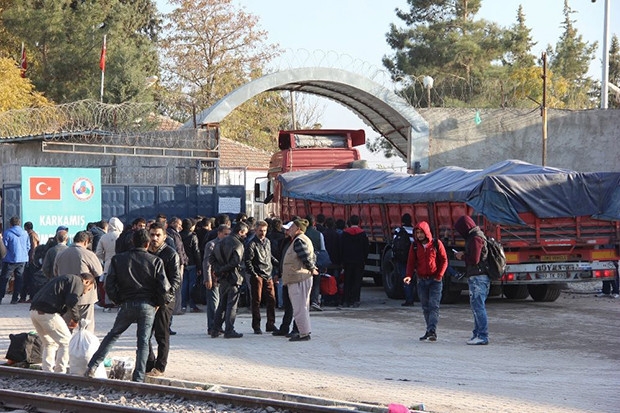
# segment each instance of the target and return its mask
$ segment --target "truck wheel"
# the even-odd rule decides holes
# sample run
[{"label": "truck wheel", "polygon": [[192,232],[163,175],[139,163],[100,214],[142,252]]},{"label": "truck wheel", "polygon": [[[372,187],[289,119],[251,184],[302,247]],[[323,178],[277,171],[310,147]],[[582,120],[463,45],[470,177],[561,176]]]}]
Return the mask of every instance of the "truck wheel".
[{"label": "truck wheel", "polygon": [[402,278],[392,260],[392,253],[390,249],[384,253],[382,260],[381,271],[383,279],[383,286],[387,296],[392,299],[400,299],[404,298],[404,292],[402,282]]},{"label": "truck wheel", "polygon": [[504,296],[508,299],[520,300],[521,299],[526,299],[529,295],[528,287],[525,285],[503,285],[503,292]]},{"label": "truck wheel", "polygon": [[542,284],[540,285],[531,285],[527,286],[530,295],[534,301],[541,302],[552,302],[556,300],[560,297],[561,291],[561,286],[550,285],[546,284]]},{"label": "truck wheel", "polygon": [[462,289],[456,284],[451,283],[448,275],[443,277],[443,284],[442,291],[441,304],[453,304],[457,303],[460,299]]}]

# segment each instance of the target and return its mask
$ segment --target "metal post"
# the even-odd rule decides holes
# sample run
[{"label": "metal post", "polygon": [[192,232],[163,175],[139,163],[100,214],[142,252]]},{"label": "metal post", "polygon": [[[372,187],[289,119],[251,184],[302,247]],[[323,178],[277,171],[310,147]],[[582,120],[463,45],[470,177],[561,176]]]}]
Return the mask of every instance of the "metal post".
[{"label": "metal post", "polygon": [[543,92],[541,112],[542,120],[542,166],[546,166],[547,144],[547,109],[546,100],[547,78],[547,56],[546,51],[542,53],[543,68],[543,72],[542,76],[543,82]]},{"label": "metal post", "polygon": [[603,47],[602,72],[601,95],[601,109],[608,109],[609,71],[609,38],[610,10],[610,4],[611,0],[605,0],[604,29]]}]

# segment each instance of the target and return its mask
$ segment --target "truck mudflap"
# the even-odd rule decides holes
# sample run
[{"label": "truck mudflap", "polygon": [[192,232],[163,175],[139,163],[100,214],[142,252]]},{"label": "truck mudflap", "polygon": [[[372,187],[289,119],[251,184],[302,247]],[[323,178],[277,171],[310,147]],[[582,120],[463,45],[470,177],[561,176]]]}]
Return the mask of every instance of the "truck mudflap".
[{"label": "truck mudflap", "polygon": [[617,270],[614,262],[610,261],[596,261],[594,262],[555,262],[541,263],[511,264],[507,265],[505,274],[500,281],[503,284],[559,284],[571,282],[589,281],[596,280],[610,280],[615,277]]}]

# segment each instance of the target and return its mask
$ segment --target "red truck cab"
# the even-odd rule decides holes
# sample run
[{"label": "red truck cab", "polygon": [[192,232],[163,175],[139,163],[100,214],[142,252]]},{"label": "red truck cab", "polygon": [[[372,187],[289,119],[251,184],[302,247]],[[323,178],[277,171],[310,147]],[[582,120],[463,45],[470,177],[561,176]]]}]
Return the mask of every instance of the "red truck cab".
[{"label": "red truck cab", "polygon": [[[323,129],[309,129],[307,130],[284,130],[279,132],[278,141],[279,152],[273,154],[270,161],[266,192],[263,202],[269,205],[267,212],[280,216],[281,212],[279,186],[274,184],[277,176],[286,172],[309,170],[344,169],[365,167],[359,151],[356,147],[365,144],[365,130]],[[255,199],[261,202],[260,186],[257,182],[255,186]]]}]

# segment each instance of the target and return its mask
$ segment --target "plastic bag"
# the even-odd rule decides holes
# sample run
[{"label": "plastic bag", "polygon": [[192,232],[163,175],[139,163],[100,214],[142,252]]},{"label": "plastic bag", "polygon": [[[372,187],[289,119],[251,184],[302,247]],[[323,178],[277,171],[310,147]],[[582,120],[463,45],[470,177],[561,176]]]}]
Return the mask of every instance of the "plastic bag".
[{"label": "plastic bag", "polygon": [[[87,370],[89,361],[97,350],[100,344],[99,340],[94,333],[86,329],[87,326],[91,320],[85,319],[81,319],[78,328],[74,330],[73,334],[69,343],[69,350],[70,354],[69,365],[71,374],[82,376]],[[102,362],[95,371],[95,378],[107,378],[105,367]]]}]

